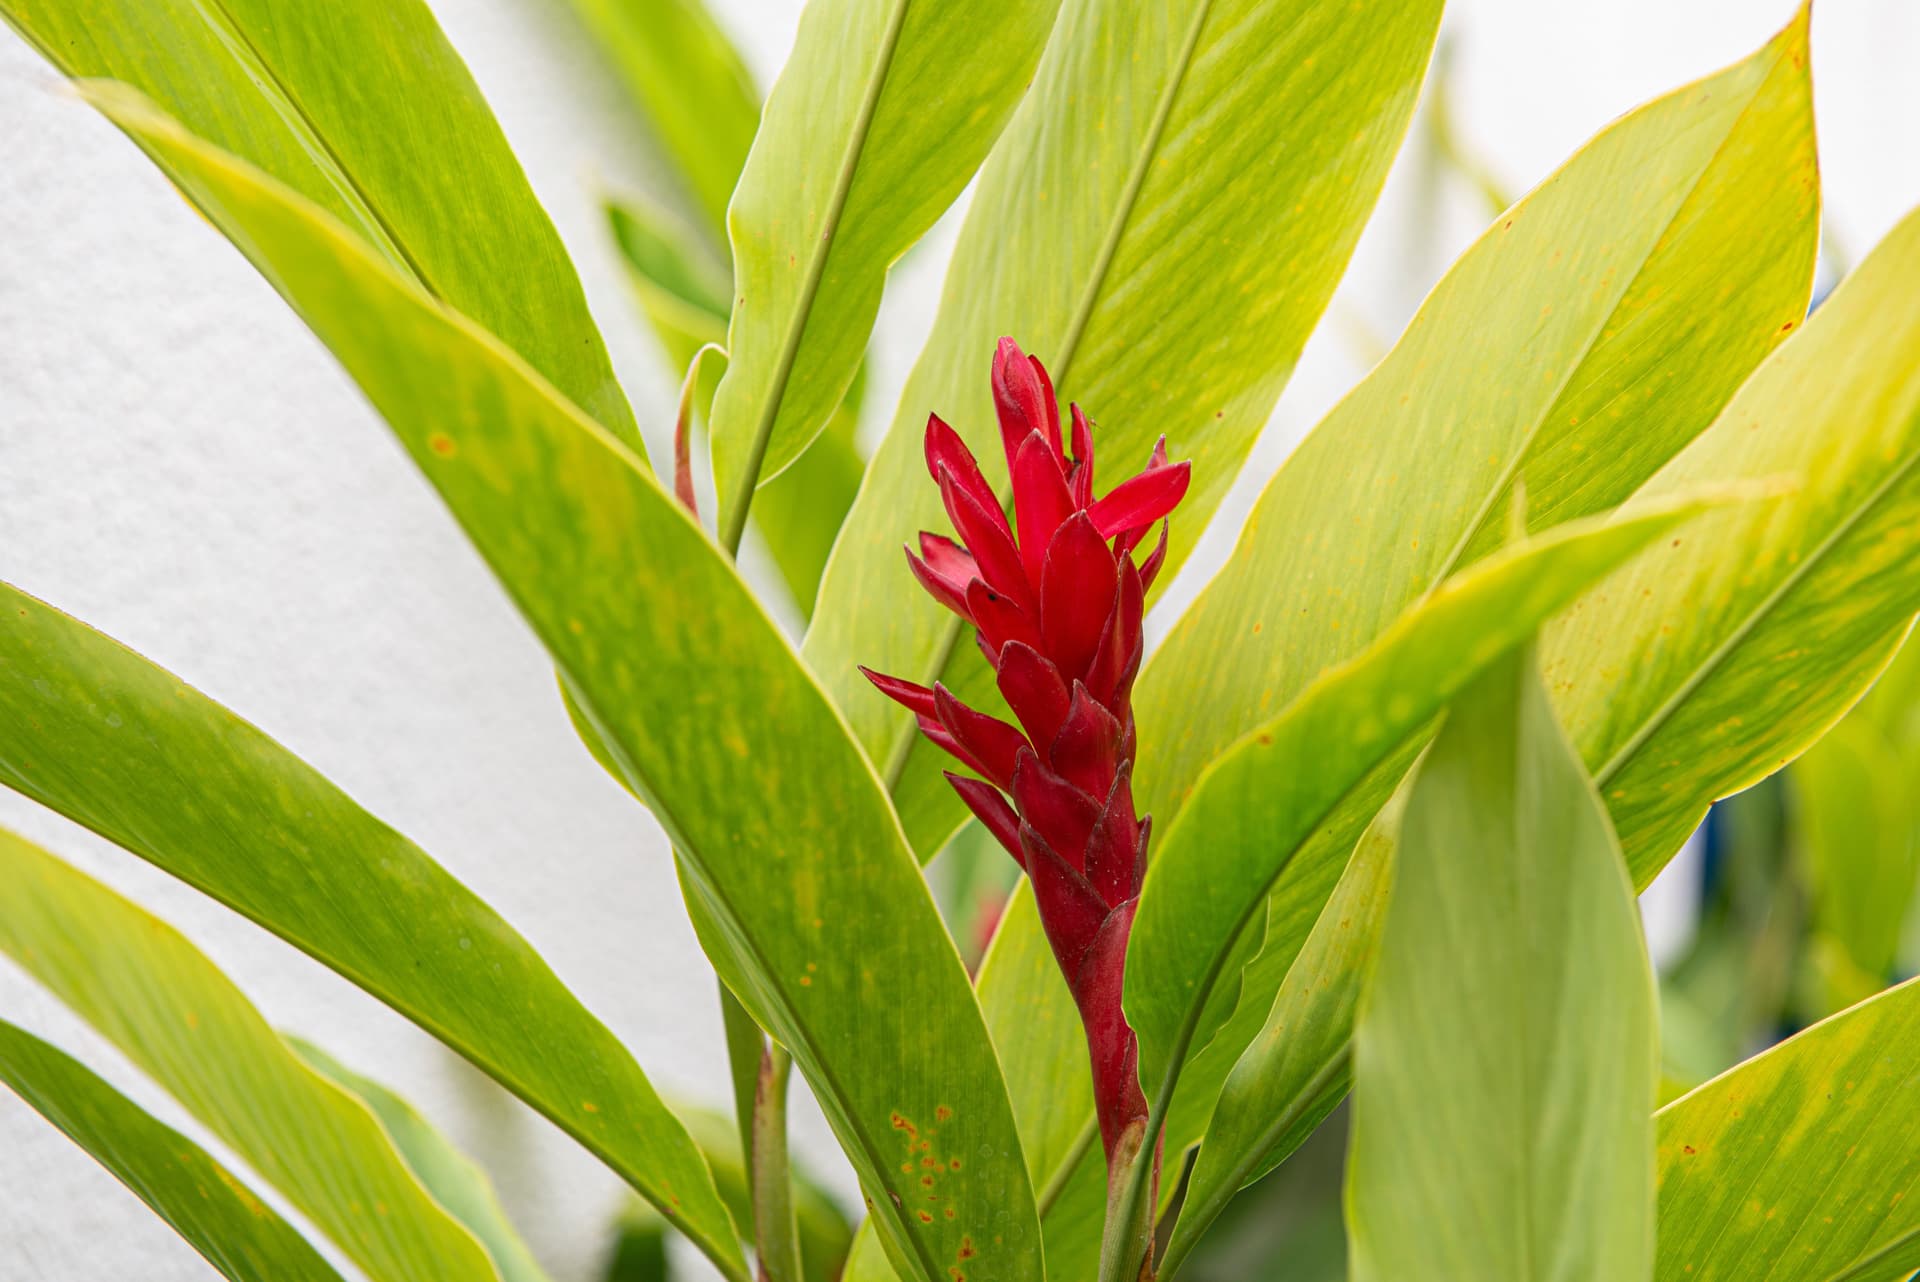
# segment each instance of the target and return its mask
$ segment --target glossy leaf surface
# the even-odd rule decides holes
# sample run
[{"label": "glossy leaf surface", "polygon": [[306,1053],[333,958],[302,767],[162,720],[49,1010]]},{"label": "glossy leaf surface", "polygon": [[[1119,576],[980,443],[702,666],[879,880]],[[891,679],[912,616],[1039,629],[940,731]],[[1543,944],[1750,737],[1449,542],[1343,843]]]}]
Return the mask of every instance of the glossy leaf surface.
[{"label": "glossy leaf surface", "polygon": [[18,1027],[0,1020],[0,1080],[115,1175],[230,1282],[340,1282],[339,1274],[299,1233],[232,1174],[187,1137],[158,1121],[70,1056]]},{"label": "glossy leaf surface", "polygon": [[0,782],[95,830],[286,939],[431,1032],[559,1125],[661,1206],[694,1242],[741,1267],[732,1229],[698,1151],[629,1053],[507,922],[406,838],[372,816],[285,748],[165,670],[11,586],[0,586]]},{"label": "glossy leaf surface", "polygon": [[1605,810],[1559,726],[1528,646],[1494,666],[1453,704],[1410,789],[1377,961],[1362,998],[1353,1044],[1354,1109],[1345,1181],[1353,1282],[1431,1275],[1501,1282],[1629,1282],[1650,1277],[1654,1244],[1653,1120],[1659,1052],[1653,978],[1631,885]]},{"label": "glossy leaf surface", "polygon": [[[644,456],[631,414],[567,253],[470,74],[423,0],[332,0],[314,4],[263,0],[3,0],[0,15],[64,73],[77,79],[112,78],[136,87],[197,135],[259,167],[335,216],[392,265],[512,347],[591,416]],[[165,171],[166,157],[147,148]]]},{"label": "glossy leaf surface", "polygon": [[[964,1254],[998,1278],[1040,1276],[1037,1223],[1005,1088],[964,970],[877,782],[835,711],[715,544],[629,455],[490,337],[386,268],[319,210],[124,95],[101,93],[102,104],[166,154],[356,379],[460,522],[546,648],[628,784],[646,798],[681,857],[681,872],[712,931],[702,936],[723,977],[761,1024],[791,1049],[876,1208],[894,1261],[911,1276],[939,1282]],[[808,770],[768,769],[776,749],[803,756]]]},{"label": "glossy leaf surface", "polygon": [[1822,1022],[1666,1106],[1657,1114],[1659,1190],[1658,1282],[1873,1282],[1903,1278],[1920,1266],[1920,1147],[1913,1143],[1920,1116],[1920,983],[1912,980]]},{"label": "glossy leaf surface", "polygon": [[301,1210],[376,1282],[471,1282],[496,1276],[479,1241],[440,1207],[409,1171],[379,1121],[364,1105],[304,1065],[232,983],[184,937],[134,904],[16,836],[0,832],[0,869],[8,892],[0,902],[0,950],[113,1043]]},{"label": "glossy leaf surface", "polygon": [[1024,93],[1052,26],[1059,0],[975,0],[967,4],[918,4],[905,0],[817,0],[804,8],[793,50],[768,99],[728,216],[735,277],[728,343],[730,364],[714,399],[711,448],[724,530],[742,499],[741,479],[769,480],[799,456],[837,407],[863,354],[891,262],[924,233],[968,183]]}]

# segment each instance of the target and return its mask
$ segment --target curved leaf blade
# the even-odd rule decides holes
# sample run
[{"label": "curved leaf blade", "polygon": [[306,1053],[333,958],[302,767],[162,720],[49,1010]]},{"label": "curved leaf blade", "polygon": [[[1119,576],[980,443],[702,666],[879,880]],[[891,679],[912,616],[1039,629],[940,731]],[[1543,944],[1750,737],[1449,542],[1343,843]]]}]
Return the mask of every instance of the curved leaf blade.
[{"label": "curved leaf blade", "polygon": [[405,1164],[426,1191],[477,1238],[491,1260],[501,1282],[547,1282],[546,1277],[500,1203],[490,1177],[477,1163],[454,1147],[417,1109],[390,1089],[345,1067],[319,1047],[296,1036],[283,1035],[283,1039],[307,1066],[366,1105],[383,1126]]},{"label": "curved leaf blade", "polygon": [[361,808],[310,767],[251,725],[157,666],[8,584],[0,586],[0,783],[73,819],[225,904],[301,949],[439,1038],[569,1133],[653,1201],[704,1251],[744,1273],[735,1234],[698,1151],[627,1050],[505,920],[410,841]]},{"label": "curved leaf blade", "polygon": [[[961,962],[876,780],[837,714],[718,548],[633,458],[489,336],[397,276],[322,212],[251,168],[201,143],[140,102],[101,90],[102,104],[168,158],[361,385],[476,545],[545,646],[625,781],[649,801],[720,939],[709,955],[757,1020],[792,1051],[873,1202],[896,1264],[914,1278],[938,1282],[967,1248],[993,1276],[1021,1282],[1040,1276],[1037,1220],[1004,1085]],[[767,771],[753,748],[775,730],[809,769]],[[904,1148],[935,1142],[942,1166],[931,1194],[915,1168],[901,1171]]]},{"label": "curved leaf blade", "polygon": [[1346,1178],[1351,1277],[1358,1282],[1432,1274],[1500,1282],[1629,1282],[1650,1277],[1654,1249],[1653,1108],[1659,1072],[1654,984],[1631,884],[1604,808],[1557,722],[1528,646],[1494,666],[1452,706],[1410,789],[1377,961],[1361,1002],[1353,1048],[1354,1109]]},{"label": "curved leaf blade", "polygon": [[1542,660],[1565,721],[1605,796],[1637,882],[1644,886],[1685,839],[1713,800],[1746,787],[1789,762],[1835,723],[1894,656],[1920,603],[1920,580],[1909,571],[1920,522],[1920,291],[1920,217],[1909,214],[1784,346],[1753,375],[1714,425],[1642,488],[1636,500],[1659,501],[1710,476],[1717,482],[1782,475],[1800,477],[1799,487],[1768,513],[1723,511],[1704,520],[1676,544],[1652,548],[1602,585],[1545,638]]},{"label": "curved leaf blade", "polygon": [[1920,1266],[1920,1149],[1913,1142],[1920,1114],[1920,981],[1916,979],[1854,1006],[1731,1070],[1662,1109],[1657,1113],[1659,1196],[1658,1282],[1872,1282],[1901,1278]]},{"label": "curved leaf blade", "polygon": [[804,9],[794,48],[769,97],[728,214],[735,278],[728,348],[731,363],[714,397],[712,453],[724,531],[751,496],[744,488],[771,479],[798,457],[838,406],[864,351],[890,264],[931,226],[972,177],[1023,94],[1051,30],[1059,0],[978,0],[964,5],[858,0],[816,0]]},{"label": "curved leaf blade", "polygon": [[1301,849],[1341,804],[1476,676],[1609,570],[1701,509],[1699,502],[1619,519],[1574,522],[1483,561],[1443,585],[1354,660],[1316,680],[1291,706],[1215,762],[1169,829],[1147,874],[1129,947],[1125,1010],[1139,1038],[1141,1078],[1161,1115],[1191,1051],[1203,1046],[1230,1009],[1241,958],[1259,945],[1267,897]]},{"label": "curved leaf blade", "polygon": [[499,337],[587,412],[644,457],[635,424],[567,253],[471,76],[422,0],[334,0],[322,5],[265,0],[0,0],[0,15],[68,77],[114,79],[133,85],[196,134],[262,169],[340,219],[395,267]]},{"label": "curved leaf blade", "polygon": [[0,1020],[0,1080],[115,1175],[230,1282],[341,1282],[340,1275],[297,1231],[195,1143],[151,1116],[73,1058],[12,1024]]},{"label": "curved leaf blade", "polygon": [[[1440,0],[1390,4],[1279,0],[1076,0],[1066,5],[1030,95],[983,173],[954,255],[940,312],[831,560],[804,653],[845,711],[872,760],[884,769],[914,848],[930,858],[965,814],[940,775],[939,753],[916,743],[912,721],[860,679],[855,664],[950,685],[959,696],[996,704],[991,676],[945,612],[903,587],[899,547],[922,529],[945,529],[936,491],[926,478],[920,435],[929,412],[937,412],[965,435],[1004,494],[1006,482],[986,371],[997,338],[1010,333],[1047,364],[1064,400],[1079,400],[1095,418],[1100,459],[1117,475],[1141,465],[1163,431],[1173,457],[1193,459],[1193,485],[1174,524],[1171,565],[1185,557],[1252,445],[1345,266],[1408,124],[1438,24]],[[885,612],[859,608],[877,598],[895,603]]]},{"label": "curved leaf blade", "polygon": [[157,1081],[326,1233],[375,1282],[467,1282],[496,1276],[477,1239],[440,1207],[410,1173],[379,1122],[363,1104],[304,1066],[243,995],[184,937],[131,902],[12,834],[0,832],[0,867],[8,892],[0,901],[0,948]]},{"label": "curved leaf blade", "polygon": [[1356,1008],[1378,949],[1378,935],[1392,888],[1398,823],[1385,812],[1359,843],[1333,893],[1282,984],[1260,1033],[1249,1043],[1223,1085],[1188,1180],[1187,1191],[1159,1270],[1169,1278],[1236,1194],[1271,1170],[1305,1140],[1346,1094],[1351,1078],[1350,1051]]}]

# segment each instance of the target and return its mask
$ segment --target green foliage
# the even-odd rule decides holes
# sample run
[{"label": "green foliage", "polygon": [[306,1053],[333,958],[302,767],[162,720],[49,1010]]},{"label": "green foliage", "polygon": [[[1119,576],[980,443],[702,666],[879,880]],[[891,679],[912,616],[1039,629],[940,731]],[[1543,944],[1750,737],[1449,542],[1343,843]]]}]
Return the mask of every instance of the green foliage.
[{"label": "green foliage", "polygon": [[[1224,566],[1167,628],[1132,687],[1131,786],[1156,835],[1114,985],[1137,1043],[1147,1158],[1106,1173],[1081,1019],[1033,884],[1016,883],[983,956],[972,906],[943,923],[922,864],[968,905],[994,901],[1002,855],[939,777],[945,758],[857,674],[864,663],[999,709],[993,674],[957,622],[914,594],[898,543],[946,526],[922,451],[928,413],[950,420],[1007,496],[986,369],[997,338],[1014,335],[1093,418],[1105,478],[1135,470],[1162,432],[1193,484],[1172,522],[1164,591],[1238,474],[1340,277],[1410,124],[1442,5],[1314,0],[813,0],[765,109],[742,60],[699,0],[574,0],[684,200],[606,200],[607,228],[667,361],[697,370],[684,414],[709,430],[717,539],[655,477],[568,258],[477,89],[421,0],[0,0],[0,15],[134,141],[284,297],[367,394],[547,650],[588,747],[661,826],[723,1001],[733,1116],[666,1106],[632,1057],[511,926],[416,847],[228,709],[52,607],[0,584],[0,781],[229,905],[412,1019],[575,1138],[634,1188],[605,1268],[609,1282],[666,1282],[677,1232],[734,1282],[943,1282],[1242,1277],[1890,1282],[1920,1266],[1916,986],[1881,987],[1920,961],[1920,652],[1894,659],[1920,605],[1920,212],[1900,224],[1811,319],[1805,316],[1820,222],[1806,6],[1761,51],[1616,120],[1491,226],[1443,278],[1393,348],[1268,481]],[[0,834],[0,950],[112,1042],[373,1281],[546,1282],[485,1172],[391,1090],[271,1027],[195,947],[133,904],[22,840]],[[58,1049],[0,1020],[0,1078],[110,1169],[229,1279],[334,1279],[326,1260],[237,1177]],[[865,348],[889,269],[979,173],[932,332],[870,465],[858,446]],[[1694,945],[1663,980],[1660,1028],[1633,902],[1717,799],[1755,784],[1716,820],[1716,878]],[[798,1066],[863,1188],[860,1231],[786,1155],[787,1066]],[[750,521],[808,633],[798,654],[732,561]],[[1442,110],[1422,143],[1488,187]],[[1774,1033],[1842,1011],[1682,1095]],[[1354,1092],[1346,1170],[1336,1110]]]}]

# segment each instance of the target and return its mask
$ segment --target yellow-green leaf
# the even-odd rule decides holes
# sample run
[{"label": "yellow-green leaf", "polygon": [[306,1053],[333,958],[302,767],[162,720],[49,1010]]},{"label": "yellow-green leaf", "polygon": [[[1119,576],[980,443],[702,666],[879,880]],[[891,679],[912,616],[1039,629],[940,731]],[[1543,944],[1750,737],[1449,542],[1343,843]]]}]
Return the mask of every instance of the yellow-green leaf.
[{"label": "yellow-green leaf", "polygon": [[[324,3],[237,0],[0,0],[0,16],[70,78],[112,78],[136,87],[196,134],[263,170],[338,218],[396,268],[511,346],[584,410],[642,455],[639,437],[572,263],[472,77],[422,0],[328,0]],[[166,159],[147,148],[172,178]]]},{"label": "yellow-green leaf", "polygon": [[992,677],[947,613],[912,589],[899,549],[921,529],[945,529],[937,492],[924,469],[921,434],[930,411],[956,425],[999,485],[1006,477],[989,395],[989,363],[997,337],[1011,334],[1048,365],[1064,400],[1078,400],[1093,418],[1101,468],[1110,479],[1138,470],[1163,432],[1173,457],[1193,459],[1193,486],[1173,524],[1172,565],[1186,555],[1250,449],[1343,270],[1406,129],[1439,22],[1440,0],[1070,0],[1026,102],[982,175],[955,253],[939,315],[831,561],[805,652],[887,778],[911,840],[924,858],[942,846],[965,812],[940,775],[939,751],[916,744],[912,721],[864,683],[856,663],[917,680],[944,679],[959,695],[994,705]]},{"label": "yellow-green leaf", "polygon": [[479,1240],[494,1265],[501,1282],[546,1282],[546,1277],[506,1213],[485,1170],[458,1149],[407,1101],[382,1084],[348,1069],[316,1045],[289,1034],[282,1038],[309,1067],[368,1106],[383,1126],[406,1165],[427,1192]]},{"label": "yellow-green leaf", "polygon": [[877,0],[815,0],[804,8],[793,51],[772,90],[727,216],[735,274],[727,372],[715,396],[711,449],[723,531],[737,522],[755,484],[768,480],[797,458],[838,406],[865,349],[890,264],[929,228],[970,180],[1025,91],[1054,21],[1058,0],[973,0],[965,4]]},{"label": "yellow-green leaf", "polygon": [[[542,642],[627,784],[646,799],[681,858],[682,873],[713,928],[711,957],[758,1022],[793,1052],[875,1208],[896,1265],[914,1279],[941,1282],[965,1250],[992,1277],[1024,1282],[1040,1277],[1037,1219],[1004,1084],[961,963],[879,785],[839,716],[724,555],[635,459],[491,337],[392,271],[321,210],[123,93],[96,89],[96,101],[171,160],[199,201],[251,256],[352,374],[449,507]],[[767,769],[774,750],[806,761],[805,770]],[[929,1190],[908,1150],[939,1162]]]},{"label": "yellow-green leaf", "polygon": [[278,934],[437,1036],[572,1135],[663,1209],[679,1229],[724,1266],[745,1273],[731,1225],[697,1149],[627,1050],[504,919],[420,850],[266,735],[164,670],[12,586],[0,586],[0,782],[98,832]]},{"label": "yellow-green leaf", "polygon": [[1638,883],[1648,882],[1694,828],[1712,801],[1756,782],[1806,749],[1846,711],[1893,656],[1920,604],[1920,577],[1911,572],[1920,530],[1920,237],[1920,211],[1905,218],[1789,341],[1752,376],[1713,426],[1644,486],[1634,501],[1661,501],[1700,483],[1787,476],[1798,486],[1775,506],[1716,512],[1673,541],[1655,546],[1610,578],[1546,635],[1542,660],[1564,720],[1600,786]]},{"label": "yellow-green leaf", "polygon": [[70,1056],[17,1027],[0,1020],[0,1080],[113,1174],[231,1282],[341,1282],[338,1274],[305,1239],[247,1186],[186,1137],[155,1119]]},{"label": "yellow-green leaf", "polygon": [[478,1240],[436,1203],[407,1168],[379,1121],[365,1105],[304,1065],[232,983],[184,937],[134,904],[14,835],[0,832],[0,949],[129,1057],[316,1224],[375,1282],[472,1282],[497,1276]]},{"label": "yellow-green leaf", "polygon": [[1920,1144],[1920,1052],[1920,981],[1910,981],[1822,1022],[1667,1105],[1657,1114],[1659,1194],[1657,1282],[1895,1282],[1920,1267]]},{"label": "yellow-green leaf", "polygon": [[1353,1282],[1392,1282],[1424,1275],[1490,1282],[1642,1282],[1650,1276],[1654,1246],[1653,1120],[1658,1060],[1654,984],[1631,884],[1604,808],[1556,720],[1529,645],[1495,666],[1455,702],[1410,789],[1377,960],[1361,1001],[1353,1042],[1353,1119],[1345,1182]]}]

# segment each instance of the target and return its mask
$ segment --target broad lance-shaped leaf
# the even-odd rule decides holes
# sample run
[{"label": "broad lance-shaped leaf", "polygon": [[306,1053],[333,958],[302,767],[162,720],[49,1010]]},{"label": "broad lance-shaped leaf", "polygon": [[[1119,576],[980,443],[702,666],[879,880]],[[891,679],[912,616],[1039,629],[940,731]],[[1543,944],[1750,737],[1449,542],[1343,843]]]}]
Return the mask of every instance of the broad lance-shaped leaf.
[{"label": "broad lance-shaped leaf", "polygon": [[479,1241],[435,1201],[409,1171],[380,1123],[365,1105],[304,1065],[232,983],[183,936],[138,906],[14,835],[0,832],[0,950],[114,1044],[316,1224],[375,1282],[472,1282],[497,1276]]},{"label": "broad lance-shaped leaf", "polygon": [[338,1273],[301,1235],[239,1179],[188,1138],[152,1117],[70,1056],[16,1026],[0,1020],[0,1080],[105,1167],[231,1282],[342,1282]]},{"label": "broad lance-shaped leaf", "polygon": [[1258,1035],[1248,1045],[1222,1087],[1189,1178],[1176,1225],[1158,1269],[1169,1278],[1236,1194],[1272,1169],[1304,1141],[1346,1095],[1351,1076],[1350,1049],[1355,1011],[1378,946],[1378,933],[1392,889],[1398,822],[1391,805],[1362,838],[1313,930],[1291,966]]},{"label": "broad lance-shaped leaf", "polygon": [[701,0],[572,0],[572,5],[614,67],[703,214],[714,251],[726,240],[727,207],[759,123],[760,95],[746,64]]},{"label": "broad lance-shaped leaf", "polygon": [[467,69],[422,0],[330,0],[322,4],[252,0],[0,0],[0,16],[64,73],[76,79],[110,78],[135,86],[196,134],[262,169],[337,217],[391,264],[504,341],[596,420],[644,455],[635,424],[567,253]]},{"label": "broad lance-shaped leaf", "polygon": [[408,1169],[431,1196],[479,1240],[494,1265],[501,1282],[545,1282],[547,1278],[508,1217],[485,1170],[459,1150],[407,1101],[382,1084],[348,1069],[316,1045],[294,1036],[283,1035],[283,1040],[313,1070],[366,1105],[383,1126]]},{"label": "broad lance-shaped leaf", "polygon": [[[965,1252],[983,1275],[1019,1282],[1040,1277],[1037,1219],[1004,1084],[963,967],[875,777],[835,711],[720,551],[630,455],[489,336],[394,273],[324,212],[122,93],[95,92],[115,118],[168,156],[200,201],[251,255],[367,392],[540,637],[628,783],[647,798],[730,947],[714,959],[760,1023],[793,1052],[876,1209],[896,1265],[913,1279],[942,1282]],[[767,769],[775,748],[807,769]]]},{"label": "broad lance-shaped leaf", "polygon": [[1653,1120],[1658,1058],[1654,982],[1631,886],[1604,807],[1556,720],[1529,645],[1494,666],[1454,703],[1410,790],[1377,960],[1365,987],[1353,1041],[1354,1107],[1345,1181],[1351,1277],[1357,1282],[1430,1276],[1502,1282],[1629,1282],[1650,1277],[1654,1244]]},{"label": "broad lance-shaped leaf", "polygon": [[728,370],[714,399],[712,453],[723,531],[734,521],[753,484],[770,479],[798,457],[837,407],[864,352],[890,264],[928,229],[971,179],[1027,87],[1052,27],[1059,0],[973,0],[968,4],[914,3],[909,0],[815,0],[804,8],[793,51],[771,92],[727,217],[735,267]]},{"label": "broad lance-shaped leaf", "polygon": [[745,1273],[733,1229],[696,1147],[625,1048],[506,921],[420,850],[266,735],[164,670],[10,585],[0,586],[0,782],[98,832],[281,936],[437,1036],[581,1142],[662,1209],[682,1232],[725,1267]]},{"label": "broad lance-shaped leaf", "polygon": [[1163,432],[1172,458],[1193,460],[1193,486],[1173,527],[1170,564],[1177,567],[1231,483],[1342,272],[1406,129],[1439,20],[1440,0],[1350,4],[1295,0],[1069,0],[1027,100],[983,172],[955,252],[939,316],[831,560],[804,655],[841,704],[872,760],[882,768],[915,849],[929,858],[958,825],[963,810],[940,775],[939,751],[914,744],[913,723],[859,678],[856,663],[926,683],[939,676],[970,706],[995,706],[991,674],[938,606],[901,594],[901,545],[921,529],[944,529],[937,495],[926,485],[920,435],[930,412],[961,430],[1006,495],[991,404],[978,364],[1005,334],[1046,363],[1062,393],[1093,415],[1100,457],[1129,470],[1140,467]]},{"label": "broad lance-shaped leaf", "polygon": [[[1624,495],[1710,421],[1754,365],[1803,314],[1817,237],[1813,139],[1802,16],[1770,45],[1734,68],[1657,100],[1610,126],[1490,228],[1439,284],[1392,354],[1322,422],[1268,484],[1230,560],[1146,663],[1136,694],[1144,810],[1167,824],[1200,773],[1221,750],[1293,699],[1316,675],[1362,651],[1388,623],[1457,566],[1475,559],[1487,514],[1503,512],[1507,480],[1524,470],[1532,523],[1599,510]],[[1195,1061],[1168,1123],[1169,1143],[1198,1140],[1219,1084],[1267,1016],[1273,997],[1360,834],[1413,759],[1416,742],[1378,768],[1284,874],[1269,909],[1268,944],[1240,974],[1244,996],[1228,1023]],[[1005,1054],[1067,1054],[1029,1039]]]},{"label": "broad lance-shaped leaf", "polygon": [[1896,1282],[1920,1266],[1920,1098],[1920,981],[1908,981],[1820,1023],[1665,1106],[1656,1116],[1659,1220],[1656,1282]]},{"label": "broad lance-shaped leaf", "polygon": [[1907,216],[1788,342],[1754,374],[1715,424],[1636,495],[1656,502],[1701,481],[1790,475],[1800,483],[1776,510],[1716,513],[1674,544],[1655,546],[1604,584],[1547,637],[1542,656],[1563,717],[1602,789],[1638,883],[1649,882],[1717,798],[1755,783],[1806,749],[1862,694],[1898,648],[1920,603],[1920,576],[1912,571],[1920,526],[1920,256],[1920,211]]},{"label": "broad lance-shaped leaf", "polygon": [[1233,962],[1258,944],[1268,895],[1316,831],[1369,775],[1427,723],[1474,678],[1605,573],[1709,504],[1696,500],[1627,516],[1570,523],[1490,557],[1440,586],[1356,658],[1319,678],[1278,717],[1257,728],[1209,769],[1159,845],[1141,896],[1129,950],[1125,1009],[1140,1039],[1141,1078],[1161,1119],[1191,1050],[1203,1046],[1231,1007],[1219,997],[1232,992],[1238,972]]}]

